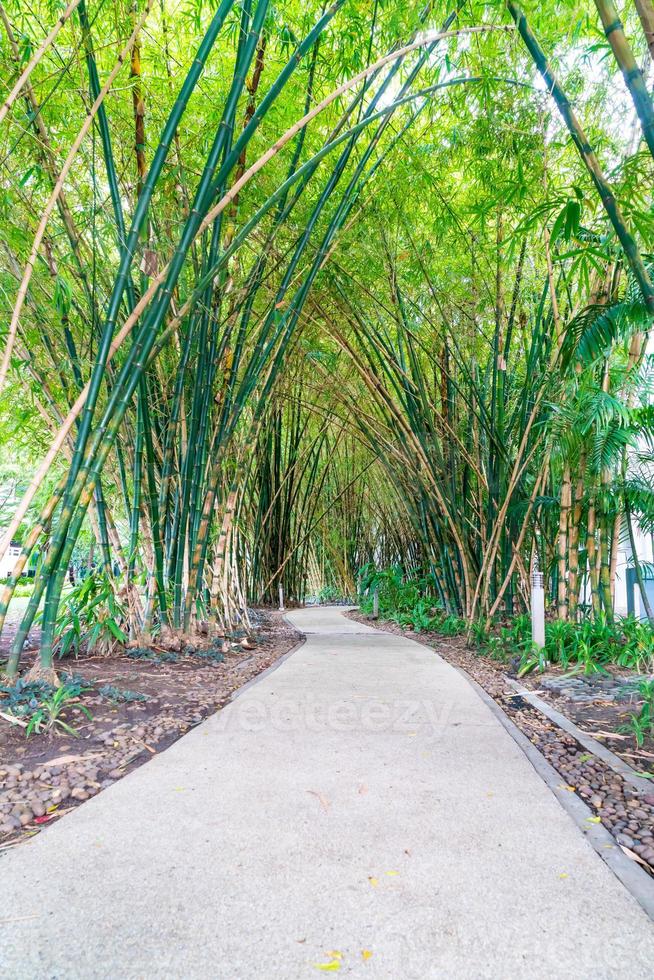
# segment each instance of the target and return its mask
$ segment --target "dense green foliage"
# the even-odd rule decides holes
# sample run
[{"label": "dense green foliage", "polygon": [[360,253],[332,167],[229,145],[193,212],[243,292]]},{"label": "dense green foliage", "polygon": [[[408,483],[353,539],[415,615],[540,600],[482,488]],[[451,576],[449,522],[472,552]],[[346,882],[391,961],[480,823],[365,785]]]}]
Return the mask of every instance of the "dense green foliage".
[{"label": "dense green foliage", "polygon": [[429,575],[417,578],[406,578],[399,567],[386,570],[363,569],[360,586],[365,590],[360,597],[361,611],[372,615],[376,590],[380,618],[419,632],[432,632],[443,636],[466,635],[474,648],[483,654],[507,663],[512,662],[519,676],[548,665],[555,665],[567,671],[601,672],[608,664],[642,673],[651,672],[654,664],[654,631],[650,625],[629,617],[620,618],[610,624],[605,617],[585,620],[581,623],[557,620],[546,623],[544,649],[535,651],[532,646],[530,615],[522,614],[488,629],[480,622],[469,624],[455,616],[449,615],[439,602],[433,580]]},{"label": "dense green foliage", "polygon": [[[417,627],[488,632],[500,617],[521,620],[529,607],[529,572],[538,558],[565,641],[547,634],[563,659],[583,663],[583,643],[633,643],[638,624],[613,626],[617,553],[641,528],[654,528],[652,373],[646,342],[654,306],[650,269],[654,250],[651,61],[640,17],[650,0],[619,9],[625,30],[605,30],[613,8],[603,0],[538,4],[407,2],[225,0],[174,5],[165,0],[81,0],[44,44],[64,7],[56,0],[0,7],[5,105],[0,110],[0,300],[3,328],[0,367],[0,440],[8,458],[2,477],[3,554],[14,539],[23,549],[0,600],[1,623],[22,572],[35,569],[34,583],[6,668],[14,677],[27,633],[40,614],[41,654],[34,676],[51,680],[54,653],[135,640],[146,650],[155,632],[190,634],[201,620],[215,631],[248,622],[247,602],[295,601],[326,588],[353,595],[357,569],[370,565],[425,570],[419,597],[395,596]],[[647,569],[635,561],[645,609]]]}]

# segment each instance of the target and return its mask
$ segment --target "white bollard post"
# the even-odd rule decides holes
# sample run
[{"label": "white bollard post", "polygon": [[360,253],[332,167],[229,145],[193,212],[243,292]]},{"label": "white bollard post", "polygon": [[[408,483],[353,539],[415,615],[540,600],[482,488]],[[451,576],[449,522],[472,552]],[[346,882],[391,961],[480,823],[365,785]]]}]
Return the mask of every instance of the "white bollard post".
[{"label": "white bollard post", "polygon": [[284,602],[284,593],[283,586],[280,582],[279,587],[279,611],[285,611]]},{"label": "white bollard post", "polygon": [[532,574],[531,604],[532,608],[532,643],[535,649],[543,649],[545,645],[544,575],[539,569],[536,561]]},{"label": "white bollard post", "polygon": [[372,619],[379,619],[379,591],[378,587],[375,587],[373,595],[373,610]]}]

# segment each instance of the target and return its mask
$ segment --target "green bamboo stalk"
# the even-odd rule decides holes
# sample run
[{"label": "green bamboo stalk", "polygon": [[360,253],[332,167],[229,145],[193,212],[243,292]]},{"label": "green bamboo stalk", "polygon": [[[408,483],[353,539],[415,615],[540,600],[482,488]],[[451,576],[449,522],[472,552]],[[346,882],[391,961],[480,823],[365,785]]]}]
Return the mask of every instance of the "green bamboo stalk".
[{"label": "green bamboo stalk", "polygon": [[612,0],[594,0],[603,25],[604,31],[623,76],[640,121],[644,138],[650,152],[654,158],[654,107],[643,75],[637,63],[626,37],[615,5]]},{"label": "green bamboo stalk", "polygon": [[654,287],[635,241],[629,229],[610,185],[604,175],[592,147],[538,41],[530,28],[523,11],[514,0],[507,0],[507,6],[529,53],[533,60],[556,104],[582,160],[590,175],[609,219],[623,248],[626,259],[640,288],[648,312],[654,315]]}]

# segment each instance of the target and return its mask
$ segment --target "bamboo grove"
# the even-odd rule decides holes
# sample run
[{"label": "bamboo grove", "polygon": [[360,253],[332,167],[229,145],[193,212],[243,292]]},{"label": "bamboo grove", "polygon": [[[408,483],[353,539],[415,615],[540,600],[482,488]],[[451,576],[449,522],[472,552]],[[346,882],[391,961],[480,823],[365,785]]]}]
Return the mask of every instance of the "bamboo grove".
[{"label": "bamboo grove", "polygon": [[[547,574],[552,616],[613,616],[617,551],[654,524],[650,469],[654,436],[648,337],[654,306],[653,240],[654,108],[650,99],[654,11],[649,0],[618,8],[606,0],[519,6],[515,3],[327,2],[116,0],[5,0],[2,6],[0,432],[3,448],[2,556],[19,546],[0,599],[0,624],[4,624],[17,585],[30,569],[35,583],[12,640],[6,673],[15,676],[29,631],[40,625],[40,657],[32,673],[52,679],[61,619],[80,568],[100,583],[96,592],[122,640],[248,625],[248,605],[276,601],[280,584],[291,602],[322,589],[352,595],[360,568],[394,564],[430,575],[436,597],[448,612],[484,622],[529,608],[529,574],[536,561]],[[647,614],[646,567],[634,560]]]}]

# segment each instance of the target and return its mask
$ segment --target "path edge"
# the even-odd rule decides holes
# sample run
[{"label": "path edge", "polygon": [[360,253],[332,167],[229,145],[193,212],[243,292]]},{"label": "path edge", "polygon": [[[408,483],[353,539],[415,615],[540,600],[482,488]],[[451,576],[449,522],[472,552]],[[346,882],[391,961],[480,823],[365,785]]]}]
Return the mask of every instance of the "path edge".
[{"label": "path edge", "polygon": [[442,656],[435,647],[430,646],[413,637],[404,636],[409,640],[434,653],[442,662],[456,670],[473,689],[521,750],[562,807],[597,854],[649,918],[654,922],[654,880],[622,851],[612,835],[603,825],[590,823],[589,818],[595,815],[579,796],[564,789],[561,776],[509,717],[495,700],[461,667],[452,663]]},{"label": "path edge", "polygon": [[266,668],[255,675],[234,691],[229,698],[214,714],[218,713],[238,699],[241,695],[255,685],[261,680],[270,675],[280,667],[306,643],[306,635],[299,630],[284,614],[282,618],[285,623],[292,628],[297,635],[297,639],[293,646]]},{"label": "path edge", "polygon": [[654,882],[647,873],[621,851],[613,836],[603,825],[589,823],[589,817],[594,817],[593,813],[580,797],[562,788],[562,778],[539,751],[496,702],[463,668],[450,664],[471,686],[522,751],[528,760],[595,851],[652,921],[654,921]]}]

